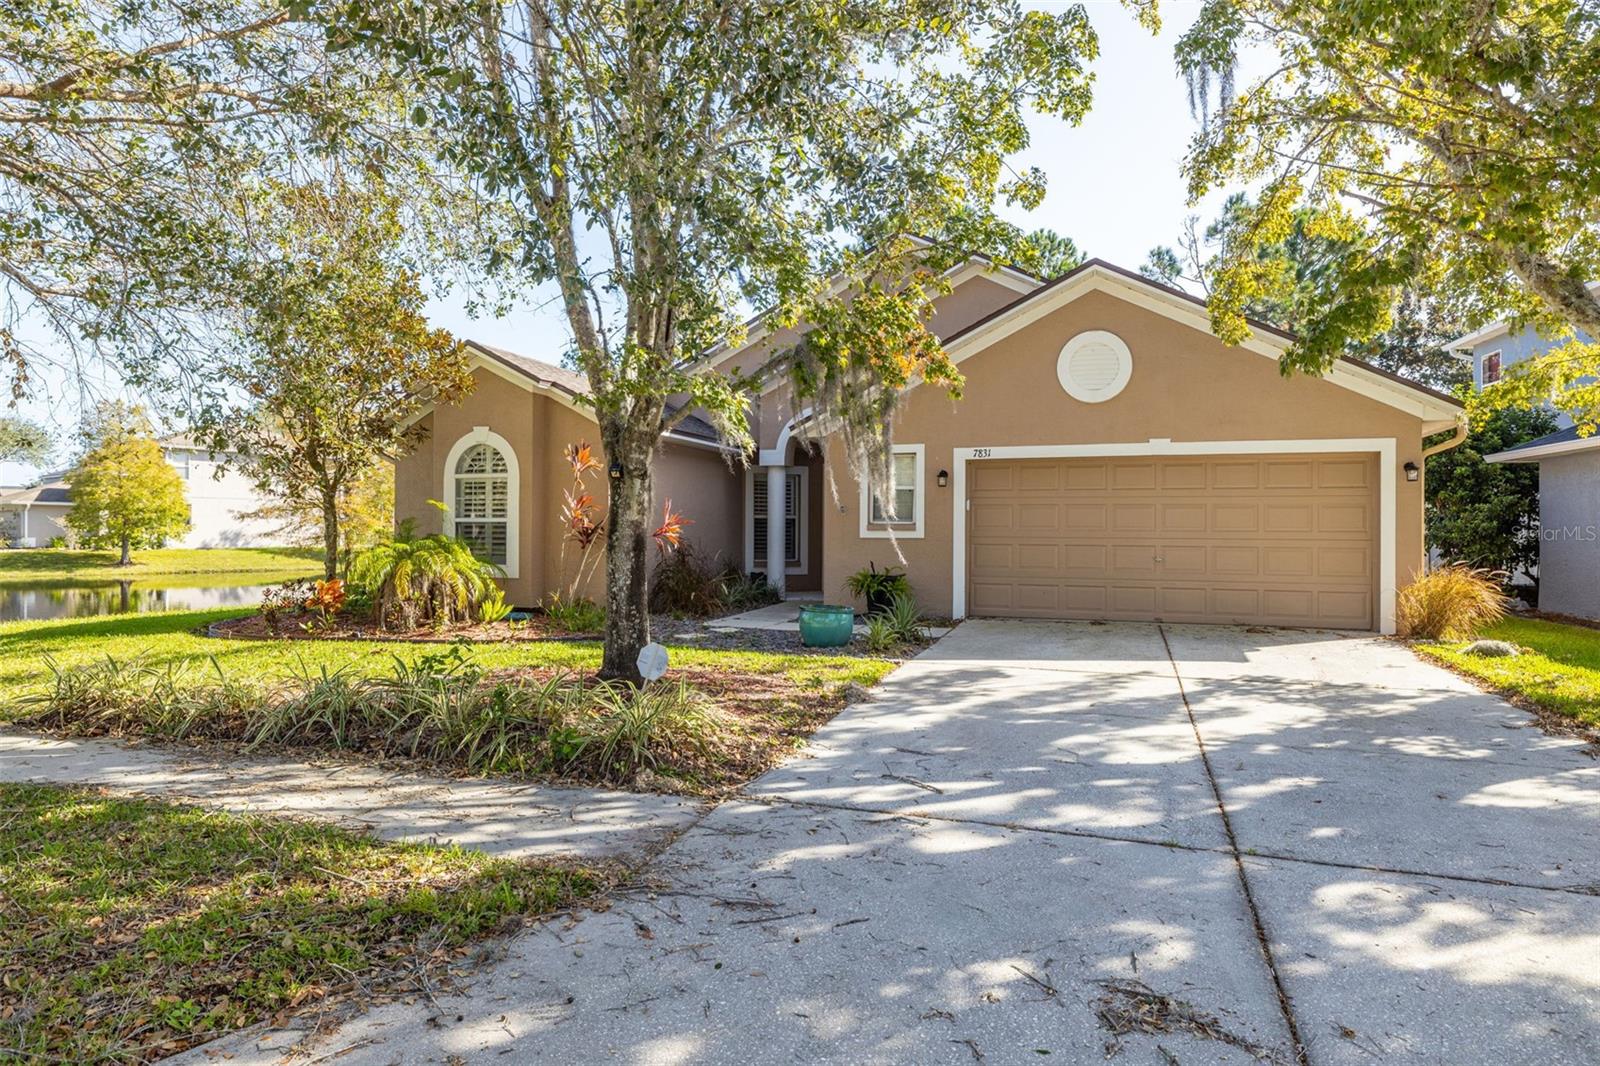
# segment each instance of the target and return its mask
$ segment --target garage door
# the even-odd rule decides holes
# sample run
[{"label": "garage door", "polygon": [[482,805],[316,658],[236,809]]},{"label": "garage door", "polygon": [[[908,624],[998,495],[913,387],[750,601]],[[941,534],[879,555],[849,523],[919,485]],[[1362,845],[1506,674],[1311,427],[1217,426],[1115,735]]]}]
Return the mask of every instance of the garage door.
[{"label": "garage door", "polygon": [[1153,620],[1373,629],[1377,560],[1376,457],[1357,454],[980,461],[969,464],[968,603],[972,615],[1045,618]]}]

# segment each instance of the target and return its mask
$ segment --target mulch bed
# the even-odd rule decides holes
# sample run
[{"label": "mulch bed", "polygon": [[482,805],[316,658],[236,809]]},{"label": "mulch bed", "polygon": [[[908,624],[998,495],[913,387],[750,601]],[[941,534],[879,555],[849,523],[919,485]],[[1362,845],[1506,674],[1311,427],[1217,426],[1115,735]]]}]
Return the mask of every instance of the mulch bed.
[{"label": "mulch bed", "polygon": [[449,643],[462,639],[477,643],[496,643],[557,640],[586,641],[599,639],[599,634],[573,634],[557,628],[540,615],[523,622],[502,621],[400,632],[381,629],[371,621],[341,616],[331,628],[316,630],[308,629],[295,619],[282,620],[275,632],[261,614],[215,622],[208,627],[207,635],[224,639],[386,641],[408,643]]},{"label": "mulch bed", "polygon": [[[553,627],[543,616],[537,615],[527,621],[464,625],[406,633],[382,630],[370,621],[341,617],[333,628],[311,632],[292,619],[282,622],[274,633],[260,614],[211,623],[205,635],[221,639],[395,642],[402,643],[453,643],[461,639],[473,643],[509,643],[547,641],[591,642],[603,639],[600,633],[576,634]],[[840,648],[816,648],[805,646],[796,631],[718,628],[715,619],[704,620],[655,615],[651,623],[652,638],[663,643],[689,645],[710,650],[755,651],[786,654],[859,657],[901,660],[919,652],[922,646],[910,646],[889,654],[870,652],[860,639]]]}]

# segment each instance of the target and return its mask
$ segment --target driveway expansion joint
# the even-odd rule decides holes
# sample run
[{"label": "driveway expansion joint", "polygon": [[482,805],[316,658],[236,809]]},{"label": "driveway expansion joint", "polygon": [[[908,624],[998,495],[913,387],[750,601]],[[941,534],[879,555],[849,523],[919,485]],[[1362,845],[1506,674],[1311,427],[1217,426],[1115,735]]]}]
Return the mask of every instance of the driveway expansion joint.
[{"label": "driveway expansion joint", "polygon": [[1290,1037],[1295,1060],[1298,1066],[1310,1066],[1309,1052],[1272,950],[1271,940],[1251,886],[1229,813],[1197,720],[1189,701],[1177,660],[1172,653],[1165,626],[1157,626],[1158,631],[1199,750],[1202,765],[1214,796],[1246,907]]}]

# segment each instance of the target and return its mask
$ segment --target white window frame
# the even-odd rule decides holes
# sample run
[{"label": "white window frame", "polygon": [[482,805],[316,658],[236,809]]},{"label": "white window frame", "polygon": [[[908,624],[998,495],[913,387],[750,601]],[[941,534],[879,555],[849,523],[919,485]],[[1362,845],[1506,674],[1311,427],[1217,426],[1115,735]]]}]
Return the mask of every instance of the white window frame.
[{"label": "white window frame", "polygon": [[442,470],[440,499],[445,505],[444,528],[447,535],[455,536],[455,517],[454,513],[456,466],[462,455],[469,449],[480,444],[487,444],[499,451],[507,462],[507,498],[506,563],[500,567],[507,580],[519,575],[520,553],[520,472],[516,452],[505,438],[483,426],[478,426],[457,440],[447,454]]},{"label": "white window frame", "polygon": [[[1491,385],[1499,383],[1504,378],[1505,366],[1504,348],[1486,352],[1482,355],[1479,365],[1479,374],[1480,388],[1485,388]],[[1486,377],[1489,358],[1497,356],[1501,359],[1495,379],[1490,380]]]},{"label": "white window frame", "polygon": [[864,539],[922,539],[925,535],[926,490],[925,461],[925,444],[894,444],[891,455],[911,454],[915,456],[913,514],[909,520],[899,519],[892,523],[872,523],[870,490],[866,479],[861,480],[860,489],[859,536]]},{"label": "white window frame", "polygon": [[[809,469],[804,466],[790,466],[785,468],[787,477],[799,476],[798,488],[797,543],[798,563],[785,565],[785,575],[808,576],[809,550],[808,536],[809,514]],[[745,472],[745,568],[747,572],[765,571],[767,563],[765,557],[757,558],[755,547],[755,530],[757,519],[754,507],[756,478],[766,478],[766,469],[747,468]]]},{"label": "white window frame", "polygon": [[1125,456],[1209,456],[1287,453],[1299,454],[1369,452],[1377,455],[1379,476],[1379,530],[1378,631],[1388,636],[1396,632],[1396,611],[1398,442],[1396,438],[1342,438],[1228,441],[1181,441],[1153,438],[1146,443],[1024,446],[957,447],[952,456],[953,513],[952,562],[952,618],[961,619],[967,616],[967,466],[970,461],[1017,459]]}]

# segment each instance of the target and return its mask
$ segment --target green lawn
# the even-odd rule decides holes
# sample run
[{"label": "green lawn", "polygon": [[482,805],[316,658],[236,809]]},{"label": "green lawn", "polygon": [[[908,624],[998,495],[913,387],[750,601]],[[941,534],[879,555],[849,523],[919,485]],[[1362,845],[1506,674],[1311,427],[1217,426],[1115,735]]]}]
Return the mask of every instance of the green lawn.
[{"label": "green lawn", "polygon": [[1508,641],[1525,650],[1517,657],[1491,658],[1461,653],[1462,643],[1419,643],[1418,649],[1461,672],[1542,709],[1570,717],[1589,726],[1600,727],[1600,630],[1542,620],[1510,617],[1485,630],[1483,637]]},{"label": "green lawn", "polygon": [[110,550],[26,549],[0,551],[0,583],[34,583],[61,580],[91,580],[100,582],[160,575],[193,574],[232,574],[267,575],[277,579],[321,573],[321,552],[312,548],[219,548],[215,549],[159,549],[137,550],[132,553],[133,565],[117,567],[118,553]]},{"label": "green lawn", "polygon": [[606,877],[591,869],[550,862],[516,862],[452,848],[388,843],[354,832],[314,823],[219,813],[146,799],[120,798],[89,789],[0,783],[0,1062],[148,1062],[292,1008],[312,1009],[331,996],[426,994],[422,981],[442,983],[464,945],[523,919],[567,906],[603,888]]},{"label": "green lawn", "polygon": [[[443,650],[439,644],[336,641],[263,641],[211,639],[194,632],[211,622],[248,613],[237,608],[0,624],[0,702],[41,689],[48,680],[47,655],[64,668],[111,656],[122,660],[142,656],[148,664],[185,663],[208,669],[210,657],[229,675],[270,678],[296,671],[302,663],[309,668],[350,666],[357,671],[374,674],[389,671],[396,655],[409,659]],[[895,665],[883,660],[856,657],[713,650],[682,646],[669,648],[672,666],[721,668],[758,673],[781,672],[802,683],[876,682]],[[598,667],[602,652],[598,642],[518,642],[470,646],[471,657],[489,668],[524,666],[589,670]],[[0,704],[0,719],[14,717],[15,709]]]}]

